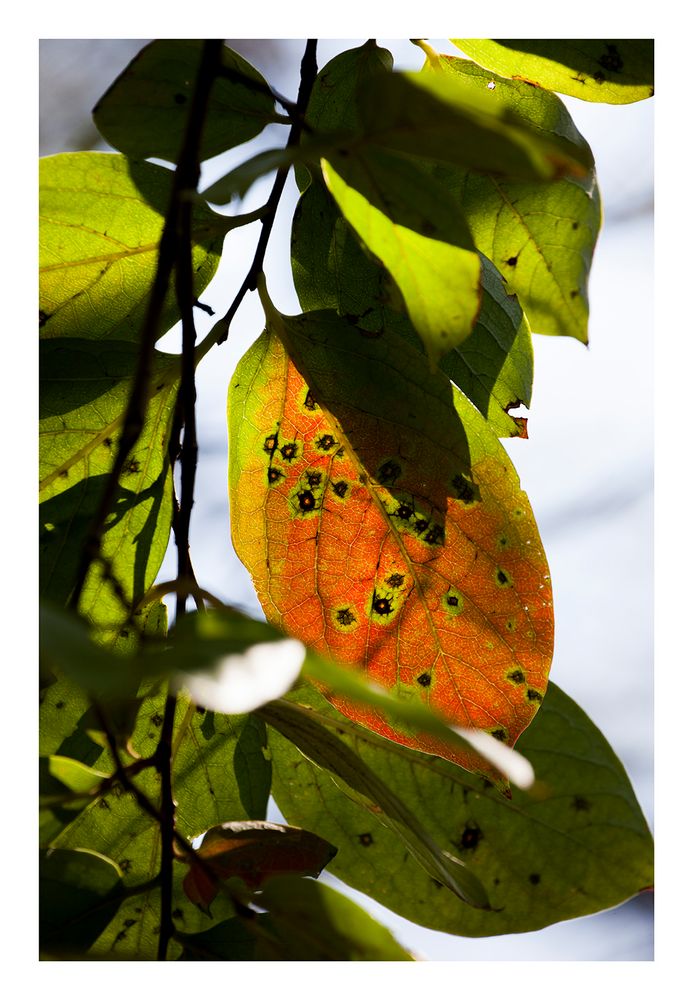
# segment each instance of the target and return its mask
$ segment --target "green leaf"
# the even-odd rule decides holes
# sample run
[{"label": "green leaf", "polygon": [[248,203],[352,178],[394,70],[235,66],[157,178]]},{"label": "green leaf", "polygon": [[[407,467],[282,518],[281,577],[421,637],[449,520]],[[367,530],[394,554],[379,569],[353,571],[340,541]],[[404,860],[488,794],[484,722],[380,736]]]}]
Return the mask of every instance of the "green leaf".
[{"label": "green leaf", "polygon": [[249,715],[245,720],[237,740],[233,756],[233,764],[238,792],[245,814],[251,819],[265,819],[266,815],[271,786],[272,771],[265,724],[253,715]]},{"label": "green leaf", "polygon": [[[106,958],[156,958],[159,918],[159,889],[149,884],[159,872],[159,830],[157,822],[140,808],[133,795],[116,784],[94,799],[52,840],[52,846],[72,849],[93,848],[116,860],[122,872],[123,885],[134,894],[138,886],[145,885],[143,892],[125,900],[115,917],[94,944],[89,954]],[[192,704],[179,695],[174,728],[173,759],[173,789],[178,805],[176,823],[180,834],[191,838],[218,824],[250,817],[244,803],[249,799],[247,791],[241,793],[242,781],[235,777],[235,752],[247,722],[246,717],[227,717],[196,711]],[[140,757],[149,758],[158,745],[163,718],[165,695],[155,689],[142,702],[129,745]],[[174,908],[181,909],[183,930],[196,931],[212,924],[211,918],[203,918],[183,894],[182,881],[188,866],[176,865],[176,892]],[[158,807],[161,782],[152,766],[132,778],[137,787]],[[234,915],[229,902],[221,897],[214,902],[215,921]],[[178,954],[181,948],[171,945],[171,954]],[[81,746],[73,734],[72,745]],[[85,724],[80,716],[77,727]]]},{"label": "green leaf", "polygon": [[[173,172],[158,165],[132,162],[120,155],[95,152],[62,153],[39,161],[40,191],[39,260],[40,286],[39,334],[45,338],[65,337],[90,339],[139,340],[157,264],[159,242],[170,197]],[[238,221],[217,215],[201,202],[193,206],[192,239],[194,296],[199,297],[216,272],[225,235]],[[163,306],[159,330],[160,337],[180,319],[172,283]]]},{"label": "green leaf", "polygon": [[360,758],[316,720],[310,711],[286,701],[270,703],[259,710],[259,715],[318,767],[330,773],[346,794],[392,830],[409,852],[429,875],[439,880],[459,899],[473,907],[485,908],[488,904],[486,892],[481,882],[469,872],[464,863],[450,857],[429,834],[418,818]]},{"label": "green leaf", "polygon": [[89,803],[91,794],[98,789],[101,781],[109,776],[105,772],[95,770],[67,757],[52,756],[39,758],[39,821],[40,825],[39,842],[41,847],[47,847],[63,828],[70,823],[81,810]]},{"label": "green leaf", "polygon": [[599,40],[595,39],[526,39],[518,40],[452,39],[453,43],[468,56],[486,68],[505,77],[522,80],[541,87],[588,101],[612,104],[626,104],[651,97],[654,92],[654,42],[650,39]]},{"label": "green leaf", "polygon": [[[180,961],[253,961],[256,956],[256,936],[248,928],[247,924],[236,917],[219,923],[209,929],[193,934],[181,932],[177,933],[177,942],[183,946],[183,952]],[[265,927],[268,918],[264,915],[258,915],[255,923]]]},{"label": "green leaf", "polygon": [[[291,242],[293,280],[303,310],[333,309],[375,335],[384,330],[401,335],[418,348],[421,343],[403,309],[400,294],[385,268],[364,250],[318,176],[301,195],[293,218]],[[532,381],[532,347],[528,328],[517,300],[508,295],[497,269],[482,255],[482,287],[481,310],[469,338],[442,358],[439,364],[482,413],[499,436],[513,436],[526,433],[523,419],[510,417],[508,409],[519,403],[529,406]],[[354,108],[349,96],[356,82],[350,71],[358,72],[356,57],[345,52],[328,64],[319,76],[326,74],[326,86],[314,88],[307,114],[315,125],[325,119],[331,128],[343,124],[332,104],[340,86],[344,92],[344,108]],[[447,218],[460,218],[455,210]],[[337,72],[344,62],[344,73]]]},{"label": "green leaf", "polygon": [[[136,56],[97,103],[93,113],[96,126],[110,144],[136,160],[153,156],[176,163],[187,123],[194,84],[202,54],[203,42],[199,40],[165,40],[152,41]],[[222,60],[223,73],[218,76],[212,89],[200,146],[200,158],[204,160],[253,138],[269,123],[287,120],[275,113],[273,95],[260,73],[236,52],[224,46]]]},{"label": "green leaf", "polygon": [[342,133],[331,136],[318,135],[304,140],[300,145],[290,146],[262,151],[234,168],[201,193],[200,197],[214,204],[225,204],[235,198],[243,198],[255,182],[267,173],[279,169],[286,169],[299,164],[316,163],[321,157],[339,146],[342,139]]},{"label": "green leaf", "polygon": [[410,961],[414,958],[396,941],[391,933],[355,903],[327,885],[292,876],[273,878],[265,887],[258,902],[270,911],[266,926],[278,937],[278,946],[272,942],[271,951],[267,942],[263,939],[257,958],[269,958],[277,960],[308,961]]},{"label": "green leaf", "polygon": [[220,824],[235,820],[260,820],[265,818],[271,773],[271,765],[262,752],[263,723],[248,716],[229,716],[211,712],[202,712],[190,704],[180,728],[175,750],[173,778],[177,803],[177,829],[191,839]]},{"label": "green leaf", "polygon": [[[388,269],[402,294],[411,322],[422,340],[433,363],[470,334],[480,307],[480,261],[467,232],[467,228],[447,193],[413,164],[372,153],[363,163],[347,157],[323,163],[323,173],[327,186],[343,214],[371,253]],[[409,225],[397,222],[403,215]],[[446,242],[437,237],[448,235]],[[421,235],[420,229],[432,235]]]},{"label": "green leaf", "polygon": [[314,691],[302,687],[290,699],[312,707],[314,723],[328,726],[338,736],[343,749],[355,755],[418,817],[427,830],[487,886],[492,910],[472,909],[441,889],[435,878],[413,866],[399,839],[341,793],[327,774],[308,761],[288,741],[270,732],[273,767],[273,796],[286,819],[322,836],[339,847],[331,872],[399,914],[433,929],[471,937],[528,931],[617,905],[652,884],[652,839],[624,769],[597,728],[572,700],[551,683],[541,709],[516,746],[533,763],[538,783],[534,792],[514,791],[512,801],[499,796],[478,779],[447,762],[401,748],[347,722]]},{"label": "green leaf", "polygon": [[466,86],[460,80],[437,73],[393,73],[375,75],[371,84],[361,86],[355,94],[361,138],[355,143],[357,151],[364,143],[399,153],[518,180],[549,180],[567,174],[583,177],[594,163],[587,145],[573,142],[570,137],[540,131],[515,114],[514,108],[488,94]]},{"label": "green leaf", "polygon": [[93,641],[87,624],[83,618],[42,600],[39,607],[39,647],[44,663],[48,663],[53,670],[69,678],[90,694],[103,698],[124,697],[135,694],[143,677],[139,662],[131,657],[116,655],[107,648]]},{"label": "green leaf", "polygon": [[337,132],[343,129],[358,133],[360,126],[360,114],[356,99],[359,94],[367,95],[369,91],[375,100],[380,79],[393,70],[393,59],[389,50],[379,47],[372,38],[360,46],[339,53],[321,69],[311,93],[306,113],[306,121],[312,130],[324,133]]},{"label": "green leaf", "polygon": [[108,858],[87,849],[74,850],[49,850],[40,852],[39,884],[40,902],[39,932],[41,950],[50,957],[57,956],[76,957],[88,948],[112,919],[121,901],[121,874],[118,867]]},{"label": "green leaf", "polygon": [[496,267],[482,254],[482,299],[480,313],[469,337],[441,360],[441,368],[462,391],[486,419],[490,428],[500,437],[527,437],[526,418],[512,416],[509,411],[519,405],[530,406],[533,375],[533,351],[529,325],[515,295],[508,293],[507,286]]},{"label": "green leaf", "polygon": [[[593,168],[584,178],[563,178],[552,183],[512,183],[497,177],[472,173],[463,174],[448,168],[439,168],[435,175],[456,197],[479,250],[493,261],[507,283],[508,291],[516,293],[533,332],[572,336],[586,343],[588,311],[587,284],[594,248],[601,222],[601,204]],[[451,57],[441,57],[439,65],[443,74],[463,81],[467,87],[503,101],[516,115],[546,134],[566,136],[577,146],[588,148],[559,98],[522,82],[505,80],[481,69],[471,62]]]},{"label": "green leaf", "polygon": [[[84,540],[98,508],[112,465],[136,365],[137,347],[126,342],[103,343],[81,339],[62,338],[40,342],[40,581],[42,596],[63,604],[71,593]],[[99,562],[92,564],[78,608],[107,638],[115,640],[128,616],[128,609],[136,605],[155,579],[168,544],[172,515],[171,477],[167,452],[169,430],[176,398],[179,369],[178,359],[158,354],[154,362],[153,387],[143,430],[120,475],[114,510],[108,517],[101,550],[111,570]]]}]

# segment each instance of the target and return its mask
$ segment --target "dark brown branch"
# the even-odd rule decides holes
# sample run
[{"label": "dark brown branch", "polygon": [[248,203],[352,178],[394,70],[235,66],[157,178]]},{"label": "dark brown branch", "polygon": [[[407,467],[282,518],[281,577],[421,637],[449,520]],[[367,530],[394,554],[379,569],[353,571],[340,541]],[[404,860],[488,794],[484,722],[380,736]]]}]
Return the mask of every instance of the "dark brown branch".
[{"label": "dark brown branch", "polygon": [[[192,217],[193,195],[197,190],[200,173],[199,150],[203,127],[212,87],[220,69],[223,41],[213,40],[204,43],[184,138],[176,169],[173,201],[170,212],[176,281],[175,285],[177,301],[182,320],[181,384],[177,401],[177,414],[184,427],[184,438],[181,456],[182,474],[182,493],[176,536],[179,556],[178,571],[180,577],[192,576],[189,554],[188,534],[193,500],[197,450],[195,423],[195,339],[192,246]],[[172,753],[173,731],[177,698],[170,692],[166,700],[161,735],[157,750],[157,766],[161,776],[161,805],[159,819],[161,838],[161,915],[157,959],[165,960],[174,927],[172,917],[175,806],[172,783]],[[180,595],[177,604],[178,615],[184,612],[187,595]]]},{"label": "dark brown branch", "polygon": [[222,41],[206,42],[203,52],[201,73],[191,102],[189,118],[178,164],[174,174],[170,200],[159,245],[158,261],[141,336],[138,360],[116,455],[99,506],[88,531],[82,550],[70,603],[71,607],[77,608],[91,564],[100,554],[106,520],[116,495],[120,475],[130,452],[138,440],[144,424],[155,344],[159,331],[161,315],[178,249],[178,226],[179,208],[184,198],[192,196],[196,183],[191,188],[190,181],[193,176],[210,91],[219,64]]},{"label": "dark brown branch", "polygon": [[173,871],[175,820],[175,802],[173,797],[172,776],[172,752],[173,730],[177,700],[175,694],[169,693],[166,699],[161,735],[157,749],[157,765],[161,778],[161,804],[159,818],[159,824],[161,836],[161,861],[160,868],[161,890],[161,910],[157,960],[166,960],[169,942],[174,930],[172,914],[173,906]]},{"label": "dark brown branch", "polygon": [[[266,251],[280,201],[290,168],[286,166],[278,170],[262,219],[260,236],[254,257],[247,274],[229,309],[220,323],[221,331],[216,342],[222,344],[227,338],[230,325],[246,293],[256,289],[258,276],[262,270]],[[317,63],[316,58],[317,40],[308,38],[301,66],[301,76],[296,106],[295,119],[291,127],[287,143],[287,148],[298,145],[304,125],[303,119],[317,74]]]}]

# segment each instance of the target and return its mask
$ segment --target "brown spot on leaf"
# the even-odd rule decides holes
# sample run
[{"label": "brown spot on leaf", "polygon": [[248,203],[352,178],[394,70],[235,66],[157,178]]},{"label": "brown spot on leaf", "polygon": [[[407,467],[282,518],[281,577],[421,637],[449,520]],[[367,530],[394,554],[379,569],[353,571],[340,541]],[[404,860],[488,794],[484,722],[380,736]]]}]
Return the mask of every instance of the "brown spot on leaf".
[{"label": "brown spot on leaf", "polygon": [[302,511],[308,512],[315,509],[316,503],[315,497],[310,489],[298,493],[298,500],[299,506]]}]

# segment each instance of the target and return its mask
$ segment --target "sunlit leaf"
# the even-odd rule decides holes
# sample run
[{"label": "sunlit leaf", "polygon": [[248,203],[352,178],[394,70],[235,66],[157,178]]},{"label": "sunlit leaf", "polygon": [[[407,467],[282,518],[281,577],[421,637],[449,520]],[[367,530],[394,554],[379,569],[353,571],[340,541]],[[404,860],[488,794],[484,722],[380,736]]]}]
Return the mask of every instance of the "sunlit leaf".
[{"label": "sunlit leaf", "polygon": [[[586,343],[588,311],[587,285],[594,248],[601,222],[601,203],[593,168],[584,178],[567,177],[548,183],[516,183],[472,172],[464,174],[442,167],[435,174],[456,197],[479,250],[493,260],[507,284],[508,291],[516,293],[533,332],[573,336]],[[575,145],[587,148],[560,99],[554,95],[519,81],[504,80],[465,60],[441,56],[438,66],[443,75],[463,81],[466,86],[502,101],[520,117],[545,133],[568,136]],[[440,76],[441,72],[433,71],[424,75]]]},{"label": "sunlit leaf", "polygon": [[[40,265],[39,328],[43,338],[65,337],[90,339],[139,340],[157,264],[159,242],[168,206],[173,172],[157,165],[128,161],[124,156],[97,152],[76,152],[47,157],[39,162],[40,195],[39,260]],[[200,296],[216,271],[225,234],[238,223],[218,215],[201,202],[193,206],[192,237],[194,295]],[[176,323],[180,316],[172,286],[163,305],[159,331],[160,336]]]},{"label": "sunlit leaf", "polygon": [[291,742],[270,729],[273,770],[272,794],[286,819],[323,836],[339,848],[330,870],[348,883],[404,917],[433,929],[472,937],[528,931],[617,905],[652,884],[652,839],[624,769],[598,729],[576,705],[552,683],[533,725],[519,739],[517,747],[533,763],[538,783],[530,793],[514,789],[512,801],[499,796],[482,781],[450,763],[402,748],[344,720],[317,692],[305,687],[289,696],[294,703],[311,707],[315,722],[324,725],[401,799],[432,835],[486,885],[492,909],[486,912],[464,905],[415,864],[394,833],[337,788],[329,775],[306,759]]},{"label": "sunlit leaf", "polygon": [[[159,39],[144,47],[98,101],[93,113],[96,126],[110,144],[135,159],[155,157],[176,163],[190,111],[190,104],[204,43],[198,40]],[[261,74],[235,51],[224,46],[221,64],[226,75],[219,74],[212,88],[200,145],[200,158],[204,160],[253,138],[270,122],[280,120],[275,112],[273,97]]]},{"label": "sunlit leaf", "polygon": [[452,39],[455,45],[476,62],[502,76],[520,80],[587,101],[614,104],[625,104],[651,97],[654,92],[654,45],[651,39],[600,40],[596,39],[526,39],[518,40]]},{"label": "sunlit leaf", "polygon": [[293,639],[286,639],[280,642],[254,645],[242,654],[228,655],[222,658],[209,670],[192,674],[181,673],[176,676],[176,685],[185,688],[197,704],[212,711],[230,714],[239,714],[251,711],[270,700],[280,697],[289,690],[299,675],[305,654],[304,645]]},{"label": "sunlit leaf", "polygon": [[[230,391],[230,493],[233,544],[250,571],[269,620],[335,660],[359,665],[367,677],[403,698],[420,699],[460,726],[483,729],[512,746],[541,703],[551,657],[553,621],[548,570],[529,504],[506,454],[479,414],[441,373],[431,373],[420,353],[384,334],[378,337],[327,311],[290,318],[271,312],[270,328],[250,349],[234,374]],[[405,739],[373,711],[357,710],[338,699],[335,703],[352,718],[393,739],[451,758],[464,766],[486,768],[476,755],[454,752],[434,738]],[[293,362],[282,345],[282,338],[291,348]]]},{"label": "sunlit leaf", "polygon": [[400,700],[378,685],[366,680],[351,668],[342,666],[310,650],[307,655],[302,671],[303,675],[334,696],[341,697],[376,710],[384,721],[408,734],[425,733],[445,742],[453,750],[468,752],[471,747],[508,778],[522,787],[529,787],[534,780],[531,767],[518,753],[483,731],[448,726],[438,714],[418,700]]}]

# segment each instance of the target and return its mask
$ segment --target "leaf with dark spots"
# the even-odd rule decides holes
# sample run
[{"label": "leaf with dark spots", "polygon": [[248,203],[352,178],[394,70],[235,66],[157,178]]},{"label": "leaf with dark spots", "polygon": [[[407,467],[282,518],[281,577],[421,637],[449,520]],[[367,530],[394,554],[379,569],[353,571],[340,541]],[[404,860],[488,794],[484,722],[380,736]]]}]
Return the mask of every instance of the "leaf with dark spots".
[{"label": "leaf with dark spots", "polygon": [[[269,729],[273,763],[272,796],[289,823],[304,824],[339,847],[330,869],[338,878],[404,917],[434,930],[471,937],[520,933],[615,906],[652,884],[653,841],[624,768],[598,729],[568,696],[552,684],[532,725],[521,735],[516,748],[533,763],[537,782],[534,790],[513,789],[512,801],[500,796],[483,781],[446,761],[400,747],[344,720],[317,691],[303,688],[287,696],[319,725],[329,729],[339,743],[332,753],[337,761],[347,752],[385,783],[439,844],[444,844],[486,887],[492,910],[473,909],[432,883],[436,873],[401,863],[401,840],[396,830],[380,825],[376,829],[362,804],[344,794],[314,755],[307,758],[290,740]],[[365,831],[374,832],[373,843],[365,850],[358,839]]]},{"label": "leaf with dark spots", "polygon": [[[349,322],[327,311],[286,318],[267,305],[269,326],[238,366],[229,397],[231,526],[235,549],[252,574],[259,598],[270,621],[336,661],[360,666],[371,680],[403,698],[421,700],[453,724],[489,730],[505,728],[511,747],[539,706],[525,697],[525,688],[507,680],[508,671],[521,667],[533,690],[544,690],[551,657],[553,622],[548,570],[531,510],[507,455],[483,418],[441,372],[431,373],[422,354],[389,333],[377,340],[363,339]],[[386,723],[379,712],[335,696],[334,703],[350,717],[395,740],[499,777],[476,753],[455,750],[431,736],[408,737]],[[266,476],[268,457],[263,447],[269,429],[281,424],[301,443],[301,457],[286,467],[286,477],[270,488]],[[503,561],[504,588],[497,582],[498,538],[504,538]],[[307,470],[322,472],[321,484],[310,492],[304,486]],[[343,447],[341,458],[319,446],[327,435]],[[309,388],[321,408],[307,413],[301,404]],[[330,487],[334,481],[349,483],[348,496],[342,501]],[[458,598],[457,614],[443,601],[452,586]],[[462,497],[453,484],[459,475],[471,490]],[[416,678],[429,673],[431,682],[425,689]],[[510,634],[507,619],[516,618],[519,627]]]}]

